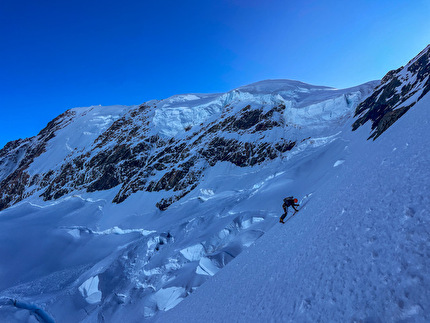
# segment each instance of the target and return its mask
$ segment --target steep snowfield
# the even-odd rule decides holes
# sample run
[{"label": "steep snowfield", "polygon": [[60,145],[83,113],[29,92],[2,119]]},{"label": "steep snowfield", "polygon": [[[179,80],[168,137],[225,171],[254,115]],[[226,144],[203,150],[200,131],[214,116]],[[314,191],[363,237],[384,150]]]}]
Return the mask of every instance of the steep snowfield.
[{"label": "steep snowfield", "polygon": [[[25,321],[33,318],[50,317],[60,322],[97,321],[106,318],[117,321],[125,318],[130,321],[154,318],[161,311],[170,310],[250,246],[274,225],[278,225],[282,198],[287,194],[296,194],[305,204],[326,180],[336,174],[343,165],[338,166],[347,156],[343,134],[350,133],[350,118],[358,101],[370,93],[376,82],[370,82],[355,88],[340,90],[313,86],[293,81],[263,81],[222,95],[189,94],[147,103],[151,108],[147,116],[154,126],[150,131],[166,135],[177,130],[176,137],[185,137],[184,127],[188,125],[199,127],[197,123],[203,120],[207,123],[218,120],[220,109],[232,104],[232,114],[251,104],[269,110],[280,104],[285,104],[284,119],[290,119],[286,126],[261,132],[239,134],[225,131],[221,135],[251,142],[264,139],[275,143],[280,136],[297,139],[298,143],[282,157],[250,167],[239,167],[230,162],[217,161],[214,167],[205,167],[203,177],[194,190],[163,212],[156,208],[154,202],[169,196],[170,192],[162,190],[157,192],[138,191],[119,204],[111,204],[120,187],[94,192],[77,191],[55,200],[45,202],[36,194],[0,213],[0,257],[9,261],[0,264],[0,315],[10,321]],[[119,117],[130,112],[127,107],[107,108],[93,107],[74,110],[78,116],[57,132],[48,144],[47,151],[35,159],[30,168],[31,173],[57,167],[61,158],[70,158],[88,149],[88,144]],[[271,86],[279,93],[272,93]]]},{"label": "steep snowfield", "polygon": [[[302,196],[304,192],[299,190],[305,179],[313,186],[311,197],[301,211],[284,225],[277,224],[226,267],[175,308],[159,316],[158,322],[252,322],[267,321],[306,322],[324,321],[347,322],[430,322],[430,148],[429,144],[430,96],[427,95],[375,142],[364,141],[370,129],[361,129],[356,133],[344,133],[339,150],[324,149],[334,162],[331,170],[317,162],[322,171],[337,172],[319,185],[304,174],[312,173],[316,155],[295,172],[303,176],[289,188],[283,177],[281,181],[273,181],[259,193],[259,207],[273,210],[278,200],[266,200],[268,196],[294,193]],[[248,211],[259,209],[251,204]]]},{"label": "steep snowfield", "polygon": [[[369,129],[361,126],[356,133],[350,132],[354,107],[374,88],[375,82],[344,90],[313,86],[294,81],[275,80],[255,83],[224,94],[187,94],[147,103],[152,132],[184,138],[189,135],[184,129],[217,120],[222,110],[231,103],[238,112],[250,103],[268,110],[281,103],[285,105],[284,118],[288,121],[284,128],[244,134],[224,131],[219,134],[251,142],[263,139],[274,142],[281,136],[297,139],[297,145],[280,157],[254,166],[240,167],[224,160],[204,169],[202,178],[191,192],[162,212],[153,203],[170,195],[168,191],[137,191],[119,204],[110,203],[120,188],[92,192],[75,191],[55,200],[44,202],[36,194],[0,212],[0,258],[8,261],[0,263],[0,316],[9,322],[43,321],[74,322],[121,321],[140,322],[144,319],[166,321],[242,321],[271,320],[311,321],[392,320],[428,320],[428,259],[429,151],[427,143],[430,98],[424,98],[410,111],[375,142],[365,141]],[[51,150],[37,158],[31,167],[32,171],[40,170],[60,159],[87,149],[88,143],[122,115],[130,112],[126,106],[101,111],[96,107],[77,110],[83,115],[53,138]],[[282,200],[287,195],[298,196],[303,210],[283,226],[279,222]]]}]

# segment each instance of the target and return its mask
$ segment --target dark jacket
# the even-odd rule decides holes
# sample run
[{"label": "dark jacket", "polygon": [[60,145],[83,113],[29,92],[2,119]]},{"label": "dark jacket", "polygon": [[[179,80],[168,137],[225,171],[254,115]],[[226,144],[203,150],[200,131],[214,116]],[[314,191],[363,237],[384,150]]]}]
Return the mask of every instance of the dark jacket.
[{"label": "dark jacket", "polygon": [[284,210],[284,212],[287,212],[287,208],[290,206],[292,206],[295,211],[299,211],[295,208],[300,205],[295,203],[294,202],[294,198],[292,197],[286,197],[288,198],[284,198],[283,202],[284,202],[282,206]]}]

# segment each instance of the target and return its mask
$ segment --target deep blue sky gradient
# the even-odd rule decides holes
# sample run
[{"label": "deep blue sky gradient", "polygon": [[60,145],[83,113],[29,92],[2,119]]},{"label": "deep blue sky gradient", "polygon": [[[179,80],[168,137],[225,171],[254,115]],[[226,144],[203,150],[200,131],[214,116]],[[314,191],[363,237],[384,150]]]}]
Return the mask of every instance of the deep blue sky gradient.
[{"label": "deep blue sky gradient", "polygon": [[429,43],[430,27],[430,2],[425,0],[407,1],[392,0],[362,1],[259,1],[255,0],[155,1],[82,1],[43,1],[2,0],[0,4],[0,149],[8,141],[35,135],[52,119],[67,109],[78,106],[125,104],[139,104],[151,99],[162,99],[175,94],[195,92],[224,92],[259,80],[281,78],[294,79],[313,84],[345,88],[383,77],[387,71],[404,65]]}]

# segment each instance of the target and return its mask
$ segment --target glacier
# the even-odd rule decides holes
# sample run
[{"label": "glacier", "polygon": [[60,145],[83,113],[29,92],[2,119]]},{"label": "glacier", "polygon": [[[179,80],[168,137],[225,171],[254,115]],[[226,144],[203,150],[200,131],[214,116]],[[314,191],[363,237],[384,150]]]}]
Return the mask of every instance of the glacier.
[{"label": "glacier", "polygon": [[[284,105],[281,115],[282,127],[256,131],[233,132],[221,128],[216,134],[224,138],[253,142],[293,138],[297,144],[276,158],[243,167],[226,160],[218,160],[210,167],[201,160],[202,176],[193,189],[162,211],[153,202],[172,196],[168,190],[150,191],[138,190],[119,203],[112,203],[121,185],[101,190],[74,189],[59,198],[45,200],[37,194],[30,195],[0,212],[0,258],[5,259],[0,266],[0,316],[9,322],[54,321],[62,322],[171,321],[195,322],[208,321],[349,321],[408,320],[425,322],[430,318],[425,306],[430,299],[428,291],[429,246],[428,239],[429,174],[427,137],[428,133],[428,94],[375,142],[366,141],[370,128],[366,125],[351,133],[355,107],[373,92],[379,81],[370,82],[350,89],[336,89],[287,80],[268,80],[245,86],[223,94],[182,94],[163,100],[146,102],[146,119],[133,121],[138,130],[149,121],[148,134],[180,140],[197,140],[189,135],[208,125],[216,125],[223,115],[232,116],[256,107],[267,113],[277,106]],[[100,147],[98,137],[139,111],[140,106],[76,108],[66,126],[57,130],[54,137],[48,141],[46,151],[34,159],[28,169],[30,176],[52,170],[60,172],[65,162],[82,155],[94,156],[119,144],[116,137]],[[283,196],[299,196],[301,211],[283,225],[278,222]],[[8,163],[5,175],[14,169]],[[157,177],[162,178],[165,169]]]},{"label": "glacier", "polygon": [[[344,322],[428,322],[430,318],[429,304],[430,298],[430,242],[429,238],[430,220],[430,149],[428,143],[430,116],[430,96],[427,96],[374,142],[365,141],[370,129],[362,128],[357,134],[343,133],[343,149],[335,150],[326,147],[322,148],[332,161],[342,156],[343,163],[325,164],[319,173],[331,172],[333,176],[316,186],[314,179],[304,184],[301,179],[297,184],[309,187],[313,184],[312,195],[304,208],[286,224],[274,226],[252,246],[235,258],[232,262],[175,308],[159,316],[156,322],[227,322],[259,322],[263,321],[284,322],[310,322],[321,321]],[[281,193],[286,185],[274,182],[267,189],[271,193]],[[267,200],[262,196],[260,204]],[[312,172],[301,169],[302,173]]]}]

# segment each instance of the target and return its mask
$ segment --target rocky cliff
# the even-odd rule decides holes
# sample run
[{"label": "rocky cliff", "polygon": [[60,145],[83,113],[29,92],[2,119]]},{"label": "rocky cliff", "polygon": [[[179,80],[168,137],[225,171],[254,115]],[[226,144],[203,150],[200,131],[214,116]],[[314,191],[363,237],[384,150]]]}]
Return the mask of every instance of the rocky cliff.
[{"label": "rocky cliff", "polygon": [[430,44],[405,66],[388,72],[382,80],[380,85],[375,89],[374,93],[357,107],[355,114],[358,118],[353,125],[353,131],[370,120],[372,132],[369,138],[376,139],[395,122],[421,99],[430,89]]}]

